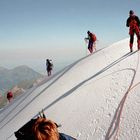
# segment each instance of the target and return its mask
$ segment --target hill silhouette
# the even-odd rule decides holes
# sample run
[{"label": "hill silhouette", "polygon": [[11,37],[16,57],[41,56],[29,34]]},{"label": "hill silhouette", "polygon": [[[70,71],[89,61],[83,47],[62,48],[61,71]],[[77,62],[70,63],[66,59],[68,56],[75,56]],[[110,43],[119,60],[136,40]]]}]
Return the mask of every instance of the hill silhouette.
[{"label": "hill silhouette", "polygon": [[19,66],[13,69],[7,69],[3,67],[0,67],[0,90],[2,91],[6,91],[10,89],[14,86],[18,85],[19,84],[27,85],[26,82],[32,84],[33,81],[39,79],[37,78],[42,78],[40,77],[44,76],[39,73],[35,71],[27,66],[21,65],[23,66]]}]

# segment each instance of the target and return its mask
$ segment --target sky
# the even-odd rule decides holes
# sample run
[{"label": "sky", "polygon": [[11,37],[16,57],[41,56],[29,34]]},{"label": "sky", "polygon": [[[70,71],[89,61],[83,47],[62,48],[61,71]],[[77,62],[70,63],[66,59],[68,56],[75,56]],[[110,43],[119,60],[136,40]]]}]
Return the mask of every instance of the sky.
[{"label": "sky", "polygon": [[140,17],[140,7],[139,9],[140,1],[138,0],[99,0],[0,0],[0,66],[11,68],[20,65],[26,65],[30,66],[36,70],[40,72],[45,73],[45,59],[48,58],[52,59],[57,69],[62,66],[67,65],[73,61],[86,55],[87,53],[87,46],[83,39],[87,36],[88,30],[95,33],[98,40],[96,45],[98,49],[105,47],[117,41],[128,37],[128,29],[125,25],[129,10],[133,10]]}]

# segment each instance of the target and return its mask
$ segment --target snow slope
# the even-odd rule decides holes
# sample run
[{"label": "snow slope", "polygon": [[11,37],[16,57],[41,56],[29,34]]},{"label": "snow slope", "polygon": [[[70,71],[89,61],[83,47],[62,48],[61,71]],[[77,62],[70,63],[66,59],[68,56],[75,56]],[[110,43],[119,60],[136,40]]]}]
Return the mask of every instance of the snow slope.
[{"label": "snow slope", "polygon": [[45,80],[39,85],[30,90],[25,94],[21,96],[13,102],[4,108],[0,113],[0,140],[15,140],[14,133],[16,131],[29,120],[37,115],[40,110],[44,109],[46,116],[59,124],[59,123],[63,126],[59,128],[59,132],[63,132],[77,138],[77,140],[112,140],[116,139],[121,140],[140,140],[140,113],[140,88],[139,84],[140,80],[140,70],[139,57],[140,50],[138,53],[135,42],[134,53],[129,53],[128,39],[124,39],[104,49],[98,51],[92,55],[87,56],[67,67],[63,71],[52,77],[47,83]]}]

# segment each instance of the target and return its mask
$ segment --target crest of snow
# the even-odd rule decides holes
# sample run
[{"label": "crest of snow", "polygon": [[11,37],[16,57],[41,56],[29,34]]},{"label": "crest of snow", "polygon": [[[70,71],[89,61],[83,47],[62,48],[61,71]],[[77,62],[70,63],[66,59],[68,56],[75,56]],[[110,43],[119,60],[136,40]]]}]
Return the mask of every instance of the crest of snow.
[{"label": "crest of snow", "polygon": [[49,81],[44,81],[39,85],[34,87],[28,91],[23,95],[20,96],[11,103],[4,108],[0,113],[0,134],[1,140],[15,140],[14,132],[18,130],[22,126],[32,118],[36,117],[36,116],[40,110],[44,109],[46,116],[50,119],[63,126],[58,131],[65,133],[74,137],[78,140],[112,140],[116,139],[123,140],[130,140],[134,139],[139,140],[140,138],[140,122],[139,124],[140,118],[140,88],[139,84],[140,80],[140,68],[139,61],[140,57],[135,43],[133,53],[129,53],[129,39],[125,39],[103,49],[96,52],[92,55],[87,56],[72,64],[67,67],[62,71],[56,75],[52,77]]}]

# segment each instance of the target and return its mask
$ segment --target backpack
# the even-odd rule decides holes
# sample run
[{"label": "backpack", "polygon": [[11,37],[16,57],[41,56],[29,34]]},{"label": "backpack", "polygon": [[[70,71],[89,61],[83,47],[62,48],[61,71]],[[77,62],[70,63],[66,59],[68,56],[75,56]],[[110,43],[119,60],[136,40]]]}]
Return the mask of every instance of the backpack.
[{"label": "backpack", "polygon": [[[17,131],[13,133],[16,135],[14,136],[18,139],[16,140],[35,140],[35,138],[32,130],[33,126],[35,123],[37,119],[36,117],[36,119],[32,119],[29,121]],[[46,117],[43,111],[41,112],[39,112],[39,114],[38,119],[40,117],[45,118],[46,118]]]},{"label": "backpack", "polygon": [[95,34],[92,34],[92,40],[95,42],[97,39]]},{"label": "backpack", "polygon": [[7,94],[7,98],[12,98],[13,96],[12,92],[8,92]]},{"label": "backpack", "polygon": [[49,61],[46,63],[46,66],[48,70],[52,70],[53,66],[53,63]]},{"label": "backpack", "polygon": [[133,29],[140,30],[139,28],[140,24],[140,21],[138,17],[137,16],[133,16],[129,18],[129,23],[128,23],[131,29]]},{"label": "backpack", "polygon": [[36,121],[36,119],[32,119],[28,122],[17,131],[16,130],[15,135],[17,139],[18,140],[35,140],[32,130],[32,128]]},{"label": "backpack", "polygon": [[50,67],[52,68],[53,67],[53,63],[51,61],[50,63]]}]

